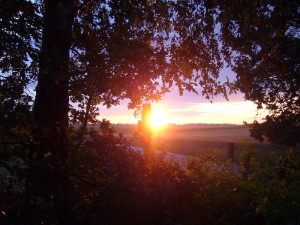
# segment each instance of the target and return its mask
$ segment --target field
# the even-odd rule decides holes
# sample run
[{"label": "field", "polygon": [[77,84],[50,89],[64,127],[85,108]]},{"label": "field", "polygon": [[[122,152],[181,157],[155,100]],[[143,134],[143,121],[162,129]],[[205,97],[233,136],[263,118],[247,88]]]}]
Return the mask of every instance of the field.
[{"label": "field", "polygon": [[[250,149],[254,149],[259,150],[260,154],[264,155],[271,151],[270,149],[278,152],[282,152],[286,150],[286,147],[273,146],[268,143],[261,143],[251,137],[248,128],[242,125],[215,125],[197,124],[195,125],[171,125],[159,131],[153,133],[152,141],[155,148],[164,151],[188,155],[195,155],[205,153],[212,151],[219,157],[223,159],[227,159],[227,155],[228,143],[234,143],[235,149],[235,157],[239,157],[244,152]],[[138,142],[134,139],[133,134],[138,131],[136,125],[120,125],[114,125],[118,135],[120,132],[134,145],[138,145]]]}]

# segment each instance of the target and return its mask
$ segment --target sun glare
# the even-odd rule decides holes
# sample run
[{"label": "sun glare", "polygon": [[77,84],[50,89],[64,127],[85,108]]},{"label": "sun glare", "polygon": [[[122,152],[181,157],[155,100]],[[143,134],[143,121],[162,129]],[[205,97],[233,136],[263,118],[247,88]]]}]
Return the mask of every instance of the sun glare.
[{"label": "sun glare", "polygon": [[166,126],[167,121],[167,118],[165,113],[161,110],[153,110],[151,115],[150,122],[153,129],[157,129],[162,128],[165,124]]}]

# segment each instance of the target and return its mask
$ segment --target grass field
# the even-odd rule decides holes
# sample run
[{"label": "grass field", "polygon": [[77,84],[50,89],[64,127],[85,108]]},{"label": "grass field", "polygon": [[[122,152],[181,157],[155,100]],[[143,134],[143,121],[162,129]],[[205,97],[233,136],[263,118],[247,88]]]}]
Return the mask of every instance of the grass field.
[{"label": "grass field", "polygon": [[[262,155],[266,154],[272,150],[279,152],[284,152],[287,148],[278,146],[272,146],[268,143],[261,143],[251,137],[248,128],[242,125],[172,125],[153,133],[152,141],[155,148],[164,151],[188,155],[193,155],[205,153],[209,151],[214,151],[214,154],[223,159],[227,159],[227,153],[228,143],[234,143],[235,147],[235,157],[239,157],[244,152],[250,148],[258,150]],[[137,126],[128,124],[124,125],[114,125],[117,133],[121,133],[135,145],[139,145],[133,137],[133,135],[137,130]]]},{"label": "grass field", "polygon": [[[238,158],[243,153],[251,148],[257,150],[263,155],[267,155],[270,151],[285,152],[288,148],[284,146],[273,146],[267,142],[262,143],[250,137],[249,131],[247,127],[242,125],[172,125],[153,133],[152,140],[155,149],[170,152],[187,155],[195,155],[212,151],[221,159],[227,159],[228,149],[228,143],[234,143],[235,153],[235,158]],[[117,132],[117,134],[122,133],[124,137],[128,139],[134,145],[138,145],[138,143],[134,138],[134,133],[137,132],[137,125],[131,124],[119,124],[114,126]],[[295,150],[299,151],[299,147]]]}]

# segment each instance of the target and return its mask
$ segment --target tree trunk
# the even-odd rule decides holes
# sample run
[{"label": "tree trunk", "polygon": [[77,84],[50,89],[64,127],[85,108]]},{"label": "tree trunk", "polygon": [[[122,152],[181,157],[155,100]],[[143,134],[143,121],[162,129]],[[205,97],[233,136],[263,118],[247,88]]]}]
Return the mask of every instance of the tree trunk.
[{"label": "tree trunk", "polygon": [[[68,224],[62,222],[72,217],[68,214],[70,206],[67,196],[68,192],[68,182],[67,175],[64,171],[64,163],[67,155],[68,139],[67,133],[68,125],[69,97],[68,91],[69,81],[69,74],[68,70],[69,58],[69,52],[72,36],[72,26],[74,21],[75,11],[75,0],[44,0],[45,9],[43,19],[43,29],[38,80],[36,91],[33,114],[35,122],[33,132],[35,142],[32,146],[31,157],[28,167],[25,188],[29,203],[25,205],[24,213],[23,217],[35,218],[39,224],[44,220],[51,219],[61,221],[57,224]],[[44,212],[40,219],[25,212],[32,212],[32,215],[37,215]]]},{"label": "tree trunk", "polygon": [[75,4],[74,0],[45,0],[45,9],[43,21],[43,28],[42,43],[40,57],[40,67],[38,77],[38,83],[36,91],[36,97],[34,105],[34,118],[36,126],[34,133],[37,144],[37,149],[39,154],[51,153],[52,154],[65,155],[67,152],[67,135],[68,121],[69,99],[68,91],[69,79],[68,69],[69,57],[69,52],[72,36],[72,26],[74,21],[75,9]]}]

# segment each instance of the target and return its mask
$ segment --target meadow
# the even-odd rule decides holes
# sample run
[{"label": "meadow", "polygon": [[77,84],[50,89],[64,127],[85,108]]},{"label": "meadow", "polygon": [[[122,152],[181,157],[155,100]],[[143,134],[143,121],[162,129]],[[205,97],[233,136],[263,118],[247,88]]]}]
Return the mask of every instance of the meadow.
[{"label": "meadow", "polygon": [[[234,143],[235,153],[236,158],[240,157],[245,151],[253,150],[258,151],[262,155],[268,155],[270,151],[275,151],[278,153],[284,153],[289,147],[279,146],[274,146],[266,142],[260,142],[251,137],[248,129],[245,125],[222,124],[187,124],[185,125],[169,125],[153,132],[152,141],[154,148],[163,151],[187,155],[194,155],[212,152],[220,159],[227,159],[227,151],[229,143]],[[114,124],[113,126],[116,131],[116,135],[120,133],[134,145],[139,145],[138,141],[133,137],[138,130],[137,125],[131,124]]]}]

